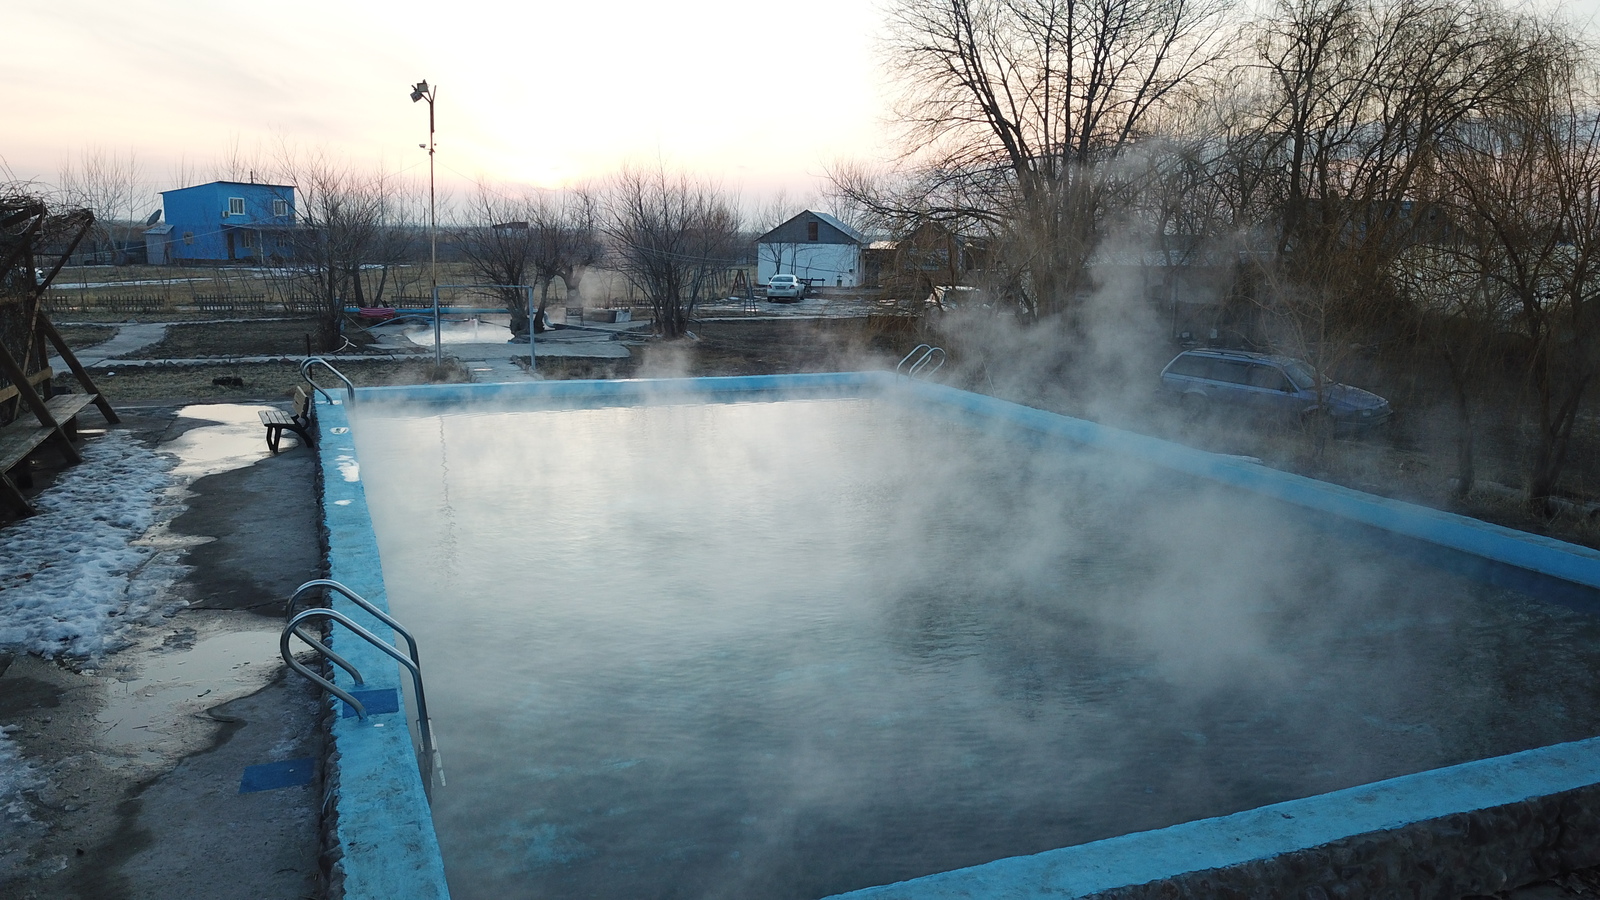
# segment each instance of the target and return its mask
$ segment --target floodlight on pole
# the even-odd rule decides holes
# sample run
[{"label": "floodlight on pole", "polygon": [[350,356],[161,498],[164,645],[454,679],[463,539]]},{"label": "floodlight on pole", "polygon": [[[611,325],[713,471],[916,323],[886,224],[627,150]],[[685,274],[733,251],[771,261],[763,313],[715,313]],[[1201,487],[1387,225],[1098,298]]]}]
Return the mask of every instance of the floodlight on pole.
[{"label": "floodlight on pole", "polygon": [[[425,79],[412,86],[410,97],[413,103],[423,100],[428,101],[429,115],[429,137],[427,145],[418,145],[427,148],[429,158],[430,196],[429,236],[430,240],[430,277],[434,307],[434,319],[436,338],[439,327],[439,299],[438,294],[435,183],[434,158],[435,152],[435,119],[434,115],[436,92],[436,86],[431,88]],[[442,365],[442,356],[436,339],[436,366]]]}]

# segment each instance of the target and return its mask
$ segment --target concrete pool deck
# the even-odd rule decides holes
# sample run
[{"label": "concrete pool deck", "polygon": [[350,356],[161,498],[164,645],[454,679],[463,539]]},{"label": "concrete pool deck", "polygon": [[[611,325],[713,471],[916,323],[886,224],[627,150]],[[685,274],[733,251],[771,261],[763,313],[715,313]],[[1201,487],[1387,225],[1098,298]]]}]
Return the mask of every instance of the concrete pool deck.
[{"label": "concrete pool deck", "polygon": [[[1360,896],[1394,889],[1440,897],[1498,892],[1600,861],[1600,823],[1592,812],[1600,794],[1600,742],[1593,739],[1469,763],[1235,814],[994,863],[838,896],[1015,898],[1263,895]],[[359,396],[450,404],[472,399],[541,399],[556,406],[634,402],[655,396],[743,398],[783,391],[839,396],[866,390],[898,391],[915,401],[941,405],[945,415],[991,417],[1036,437],[1098,447],[1275,497],[1317,512],[1356,517],[1360,523],[1549,576],[1600,587],[1600,553],[1326,485],[1239,461],[983,397],[874,372],[811,376],[764,376],[664,381],[578,382],[370,389]],[[344,718],[334,728],[341,755],[368,785],[360,796],[339,790],[341,843],[360,846],[361,858],[346,857],[345,885],[351,897],[444,896],[447,890],[428,816],[392,806],[423,793],[410,742],[395,741],[398,727]],[[382,595],[375,544],[365,512],[359,465],[341,404],[319,402],[333,570],[360,581],[369,600]],[[383,670],[379,684],[397,687],[399,671],[372,652],[355,662]],[[381,842],[361,835],[368,819]],[[368,754],[387,754],[386,765]]]},{"label": "concrete pool deck", "polygon": [[[44,900],[121,900],[133,897],[200,897],[251,900],[262,897],[321,897],[320,771],[292,772],[242,792],[247,773],[299,759],[320,758],[319,699],[308,683],[285,677],[275,652],[283,598],[296,584],[322,571],[312,454],[295,448],[269,456],[252,405],[189,406],[118,404],[125,424],[106,437],[89,436],[89,443],[134,438],[131,454],[177,453],[182,469],[164,521],[137,540],[157,551],[154,561],[130,575],[130,592],[149,595],[148,612],[129,611],[125,646],[97,658],[57,661],[0,652],[0,724],[20,756],[0,761],[0,788],[21,764],[31,784],[9,809],[0,801],[0,896]],[[87,463],[38,478],[117,478]],[[6,525],[7,542],[50,523],[37,517]]]}]

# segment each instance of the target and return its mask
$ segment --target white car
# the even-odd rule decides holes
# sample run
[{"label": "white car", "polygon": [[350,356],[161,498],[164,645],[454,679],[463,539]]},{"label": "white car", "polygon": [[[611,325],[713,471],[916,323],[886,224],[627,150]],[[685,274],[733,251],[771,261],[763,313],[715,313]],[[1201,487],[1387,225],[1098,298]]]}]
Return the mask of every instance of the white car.
[{"label": "white car", "polygon": [[774,274],[769,281],[765,292],[768,300],[786,299],[798,301],[803,295],[807,285],[792,274]]}]

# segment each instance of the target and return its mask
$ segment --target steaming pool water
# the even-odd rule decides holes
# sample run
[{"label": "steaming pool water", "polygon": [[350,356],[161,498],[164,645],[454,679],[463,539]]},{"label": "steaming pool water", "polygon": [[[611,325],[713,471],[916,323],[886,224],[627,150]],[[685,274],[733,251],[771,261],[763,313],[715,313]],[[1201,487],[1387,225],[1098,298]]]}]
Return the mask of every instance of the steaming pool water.
[{"label": "steaming pool water", "polygon": [[[440,343],[448,345],[478,343],[505,343],[511,340],[513,334],[505,324],[474,316],[464,320],[444,320],[439,323],[438,336]],[[435,328],[431,323],[406,328],[400,333],[408,340],[417,345],[431,347],[435,340]]]},{"label": "steaming pool water", "polygon": [[1042,449],[878,398],[601,404],[555,409],[362,403],[354,432],[391,610],[421,637],[431,710],[449,780],[433,790],[432,813],[452,897],[813,898],[1310,795],[1600,733],[1600,631],[1593,618],[1397,556],[1389,545],[1322,527],[1296,509],[1091,450]]}]

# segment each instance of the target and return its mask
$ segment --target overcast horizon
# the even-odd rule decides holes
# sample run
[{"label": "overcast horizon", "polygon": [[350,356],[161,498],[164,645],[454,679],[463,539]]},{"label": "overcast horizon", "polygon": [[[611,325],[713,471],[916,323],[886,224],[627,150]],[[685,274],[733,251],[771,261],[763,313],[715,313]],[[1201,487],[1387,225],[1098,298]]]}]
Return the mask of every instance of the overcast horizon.
[{"label": "overcast horizon", "polygon": [[[1,64],[13,125],[0,143],[0,176],[54,183],[63,167],[91,148],[136,158],[149,193],[206,180],[232,155],[268,179],[281,145],[331,154],[414,178],[426,178],[427,108],[408,97],[411,84],[424,78],[437,87],[437,177],[446,196],[482,179],[510,186],[557,188],[595,179],[630,161],[657,161],[715,179],[750,206],[783,191],[798,201],[818,192],[835,161],[885,159],[892,154],[891,99],[875,47],[885,18],[880,0],[816,0],[802,17],[786,8],[701,0],[672,9],[626,0],[508,9],[471,1],[442,11],[417,2],[320,4],[286,0],[267,14],[249,7],[169,2],[133,7],[86,0],[10,9],[16,40]],[[1572,20],[1593,22],[1600,0],[1563,4]]]},{"label": "overcast horizon", "polygon": [[440,11],[416,2],[325,4],[286,0],[265,16],[258,8],[167,3],[130,7],[83,0],[11,9],[18,39],[0,68],[10,91],[12,129],[0,146],[0,161],[15,178],[50,182],[88,147],[136,157],[152,192],[173,187],[185,172],[205,175],[231,153],[270,166],[280,143],[331,153],[409,175],[426,175],[427,108],[409,100],[410,85],[423,78],[437,87],[437,160],[440,185],[457,188],[477,180],[550,188],[594,179],[630,160],[662,159],[750,194],[810,193],[833,160],[881,156],[885,100],[873,47],[881,16],[872,2],[819,0],[800,18],[790,10],[705,0],[671,10],[630,0],[604,0],[532,10],[468,3]]}]

